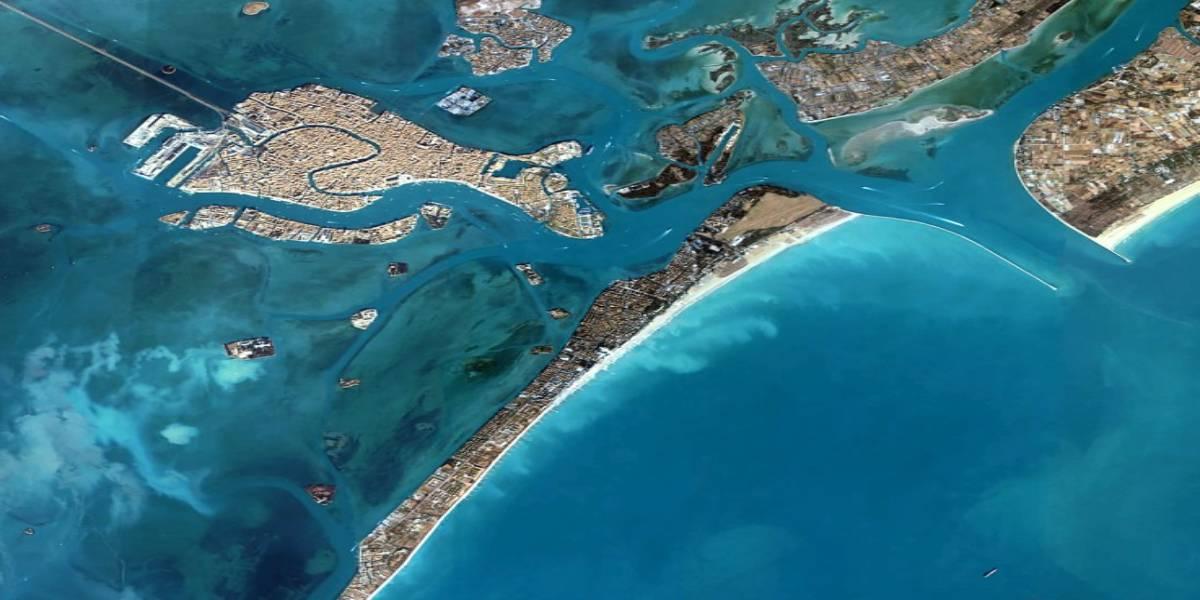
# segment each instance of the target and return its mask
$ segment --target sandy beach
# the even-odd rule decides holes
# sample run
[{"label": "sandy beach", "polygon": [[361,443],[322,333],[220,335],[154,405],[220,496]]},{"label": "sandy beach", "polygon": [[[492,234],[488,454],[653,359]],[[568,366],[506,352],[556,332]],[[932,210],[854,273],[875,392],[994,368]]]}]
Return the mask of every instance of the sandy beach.
[{"label": "sandy beach", "polygon": [[1119,245],[1138,231],[1156,219],[1167,214],[1185,204],[1200,194],[1200,180],[1177,191],[1167,195],[1141,208],[1138,212],[1106,229],[1096,240],[1103,246],[1115,252]]}]

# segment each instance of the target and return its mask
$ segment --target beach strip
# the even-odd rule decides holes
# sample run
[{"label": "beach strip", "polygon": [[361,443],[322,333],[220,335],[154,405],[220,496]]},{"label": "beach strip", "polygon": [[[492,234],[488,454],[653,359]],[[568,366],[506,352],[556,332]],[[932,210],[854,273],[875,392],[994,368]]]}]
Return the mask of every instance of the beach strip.
[{"label": "beach strip", "polygon": [[1185,204],[1200,194],[1200,181],[1196,181],[1174,192],[1160,198],[1140,208],[1135,213],[1105,229],[1096,239],[1099,244],[1115,252],[1118,246],[1134,234],[1157,219],[1169,213]]}]

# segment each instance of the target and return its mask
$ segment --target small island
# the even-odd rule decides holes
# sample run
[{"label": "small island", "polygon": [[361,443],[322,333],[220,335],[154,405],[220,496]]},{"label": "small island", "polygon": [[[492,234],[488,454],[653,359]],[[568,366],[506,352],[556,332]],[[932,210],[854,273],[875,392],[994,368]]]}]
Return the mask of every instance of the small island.
[{"label": "small island", "polygon": [[490,75],[530,66],[536,53],[538,63],[552,60],[554,50],[572,34],[572,28],[565,23],[532,11],[540,8],[541,0],[456,0],[457,22],[460,28],[474,37],[452,34],[448,35],[439,52],[440,57],[461,56],[470,63],[474,76]]},{"label": "small island", "polygon": [[652,178],[626,185],[616,190],[617,194],[628,199],[648,199],[657,197],[670,188],[690,182],[697,177],[699,171],[704,171],[704,185],[711,185],[724,181],[729,163],[745,125],[744,107],[755,95],[750,91],[740,91],[724,99],[718,107],[692,118],[681,124],[672,124],[657,130],[656,139],[660,155],[671,162]]},{"label": "small island", "polygon": [[263,1],[252,1],[244,4],[241,10],[241,14],[247,16],[256,16],[270,9],[270,3]]}]

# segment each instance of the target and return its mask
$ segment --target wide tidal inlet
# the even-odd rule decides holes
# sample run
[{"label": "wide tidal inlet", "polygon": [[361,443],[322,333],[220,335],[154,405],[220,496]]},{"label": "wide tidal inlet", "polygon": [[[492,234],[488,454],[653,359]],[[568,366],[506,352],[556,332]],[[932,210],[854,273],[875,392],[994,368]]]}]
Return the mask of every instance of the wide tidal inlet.
[{"label": "wide tidal inlet", "polygon": [[[1182,0],[848,0],[455,2],[451,0],[234,2],[10,0],[0,3],[0,450],[0,599],[273,598],[1197,598],[1200,454],[1196,449],[1200,308],[1193,266],[1200,257],[1192,101],[1200,11]],[[1112,110],[1134,88],[1159,105],[1135,122]],[[1073,165],[1124,140],[1135,149],[1091,170]]]}]

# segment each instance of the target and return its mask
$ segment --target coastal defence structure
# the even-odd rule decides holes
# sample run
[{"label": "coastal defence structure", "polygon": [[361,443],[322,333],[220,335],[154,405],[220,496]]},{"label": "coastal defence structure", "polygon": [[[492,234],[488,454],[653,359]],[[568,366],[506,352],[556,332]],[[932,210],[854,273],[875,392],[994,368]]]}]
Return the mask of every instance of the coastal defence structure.
[{"label": "coastal defence structure", "polygon": [[162,128],[175,131],[160,148],[134,170],[140,176],[153,180],[193,148],[197,154],[166,185],[191,193],[236,193],[332,211],[355,211],[370,205],[387,189],[422,181],[443,181],[465,184],[517,207],[556,232],[568,237],[593,238],[603,234],[603,215],[555,167],[583,154],[583,147],[576,141],[562,141],[528,154],[509,155],[456,144],[360,96],[313,84],[276,92],[257,92],[237,105],[218,130],[202,131],[187,127],[182,119],[155,114],[126,139],[133,146],[145,145]]},{"label": "coastal defence structure", "polygon": [[713,213],[690,235],[664,268],[649,275],[612,284],[599,295],[561,351],[521,394],[492,417],[460,448],[358,544],[359,569],[340,597],[344,600],[368,600],[413,557],[441,521],[475,487],[517,439],[558,402],[614,358],[618,350],[665,321],[676,307],[686,304],[689,294],[697,294],[746,266],[774,245],[791,243],[851,218],[852,214],[827,205],[813,197],[776,188],[755,187],[740,192]]},{"label": "coastal defence structure", "polygon": [[[1030,193],[1046,208],[1072,226],[1111,249],[1149,219],[1200,193],[1200,63],[1200,46],[1173,27],[1162,32],[1152,46],[1107,77],[1051,107],[1028,127],[1016,145],[1017,172]],[[1200,1],[1192,2],[1181,14],[1181,22],[1191,30],[1200,30]]]}]

